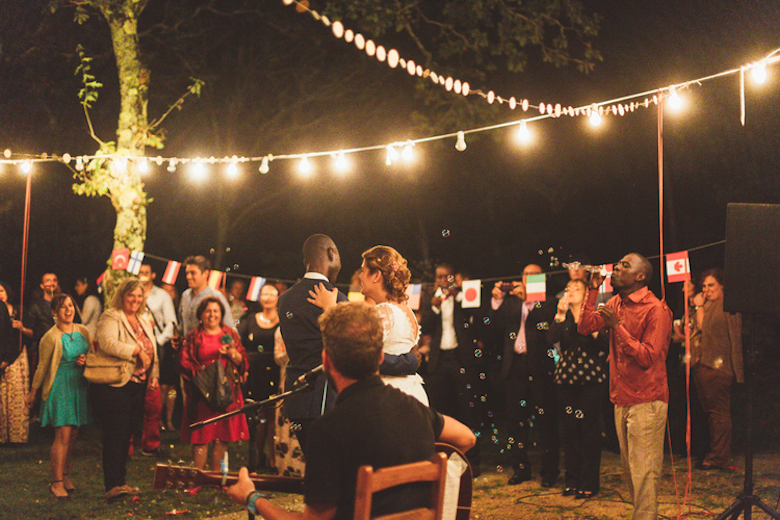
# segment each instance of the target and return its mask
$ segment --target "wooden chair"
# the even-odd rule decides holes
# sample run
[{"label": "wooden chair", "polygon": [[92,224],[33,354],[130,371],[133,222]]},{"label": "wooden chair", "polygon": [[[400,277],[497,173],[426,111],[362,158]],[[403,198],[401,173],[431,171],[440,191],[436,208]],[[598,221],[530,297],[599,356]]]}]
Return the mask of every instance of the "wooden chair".
[{"label": "wooden chair", "polygon": [[[359,468],[358,472],[354,516],[354,520],[441,520],[444,498],[445,482],[447,474],[447,456],[443,453],[437,453],[431,461],[425,461],[378,469],[374,471],[372,467],[367,465]],[[431,493],[429,506],[377,517],[371,517],[371,511],[373,494],[379,491],[400,485],[415,482],[431,482]]]}]

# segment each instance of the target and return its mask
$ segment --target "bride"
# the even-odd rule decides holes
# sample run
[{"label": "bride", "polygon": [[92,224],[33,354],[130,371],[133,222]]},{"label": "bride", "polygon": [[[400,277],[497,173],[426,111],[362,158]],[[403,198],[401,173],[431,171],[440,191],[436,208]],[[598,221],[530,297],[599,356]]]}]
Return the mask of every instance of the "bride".
[{"label": "bride", "polygon": [[[374,302],[382,321],[384,333],[383,350],[385,354],[398,355],[409,353],[417,346],[420,336],[420,328],[413,313],[405,303],[408,298],[406,291],[411,275],[405,259],[394,249],[388,246],[376,246],[363,253],[363,262],[359,275],[362,290],[367,302]],[[420,375],[416,374],[401,376],[381,376],[384,382],[416,398],[425,405],[429,405],[428,397],[423,387],[423,381]],[[331,293],[317,286],[309,301],[323,308],[336,304]]]}]

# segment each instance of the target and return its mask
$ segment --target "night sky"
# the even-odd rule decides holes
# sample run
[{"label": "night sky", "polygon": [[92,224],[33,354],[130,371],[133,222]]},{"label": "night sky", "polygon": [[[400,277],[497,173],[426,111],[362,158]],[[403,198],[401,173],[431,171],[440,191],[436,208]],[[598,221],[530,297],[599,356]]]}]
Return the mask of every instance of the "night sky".
[{"label": "night sky", "polygon": [[[454,139],[417,146],[414,165],[386,167],[383,152],[354,155],[352,172],[341,178],[331,171],[329,158],[313,160],[314,174],[301,180],[292,161],[272,162],[270,174],[259,175],[256,164],[232,182],[215,172],[204,182],[193,183],[182,168],[173,174],[156,165],[145,186],[154,201],[149,207],[147,253],[179,261],[189,254],[208,254],[216,246],[219,207],[234,225],[227,240],[221,268],[238,266],[237,273],[293,280],[302,274],[300,251],[305,237],[318,231],[332,235],[342,252],[343,269],[338,282],[348,283],[350,273],[360,266],[360,252],[376,244],[394,245],[415,267],[422,262],[450,261],[477,278],[519,276],[525,263],[536,262],[549,268],[551,255],[565,261],[569,254],[585,254],[594,262],[612,262],[633,249],[650,257],[659,252],[656,112],[654,106],[620,118],[609,117],[595,130],[582,118],[561,118],[530,125],[535,141],[528,147],[516,143],[513,128],[467,137],[467,150],[456,152]],[[532,61],[524,74],[495,76],[494,85],[472,85],[539,102],[578,106],[704,77],[760,59],[779,47],[780,3],[756,1],[584,2],[585,7],[604,17],[595,44],[605,59],[588,75]],[[739,80],[736,74],[684,90],[685,109],[664,119],[665,251],[674,252],[724,240],[728,202],[780,203],[780,66],[771,66],[763,87],[747,82],[747,126],[739,123]],[[210,71],[213,86],[166,121],[167,141],[161,156],[216,156],[280,154],[364,146],[426,136],[410,118],[416,79],[366,61],[363,95],[290,115],[290,132],[265,138],[264,115],[273,116],[265,96],[245,96],[237,89],[246,78],[271,76],[270,71],[245,61],[204,54],[202,70]],[[18,65],[18,48],[9,40],[36,26],[39,15],[35,2],[2,0],[4,15],[0,23],[0,148],[22,153],[94,153],[76,95],[75,61],[48,55]],[[77,273],[96,278],[112,248],[113,211],[108,200],[77,197],[70,188],[71,174],[60,164],[35,169],[32,190],[29,277],[53,269],[67,286]],[[8,167],[0,171],[0,279],[19,285],[25,179]],[[285,37],[285,24],[304,24],[322,30],[311,18],[280,7],[271,9],[257,31],[235,29],[234,57],[252,53],[247,46]],[[105,85],[93,114],[99,133],[111,139],[116,119],[116,80],[111,78],[110,56],[97,56],[96,69]],[[150,112],[156,114],[186,86],[186,70],[153,70]],[[320,67],[338,67],[339,60],[370,60],[354,47],[332,43]],[[723,264],[723,244],[691,252],[693,271]],[[280,68],[273,80],[277,90],[308,72]],[[70,17],[62,15],[64,49],[79,39]],[[153,0],[142,22],[152,24],[161,2]],[[522,114],[506,110],[495,123],[519,119]],[[313,53],[311,49],[290,40],[290,52]],[[288,97],[300,100],[312,94],[301,90]],[[87,45],[99,49],[100,39],[91,35]],[[253,209],[237,221],[242,209],[254,203]],[[473,96],[474,111],[486,103]],[[316,111],[317,122],[306,120]]]}]

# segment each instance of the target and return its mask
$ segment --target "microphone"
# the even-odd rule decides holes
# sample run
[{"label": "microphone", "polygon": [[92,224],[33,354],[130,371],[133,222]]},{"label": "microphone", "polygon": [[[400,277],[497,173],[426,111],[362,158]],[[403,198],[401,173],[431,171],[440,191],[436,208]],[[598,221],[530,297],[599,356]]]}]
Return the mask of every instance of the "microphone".
[{"label": "microphone", "polygon": [[319,375],[324,374],[324,366],[321,364],[315,368],[308,371],[299,377],[295,382],[293,386],[295,387],[299,387],[303,385],[311,385],[316,379]]}]

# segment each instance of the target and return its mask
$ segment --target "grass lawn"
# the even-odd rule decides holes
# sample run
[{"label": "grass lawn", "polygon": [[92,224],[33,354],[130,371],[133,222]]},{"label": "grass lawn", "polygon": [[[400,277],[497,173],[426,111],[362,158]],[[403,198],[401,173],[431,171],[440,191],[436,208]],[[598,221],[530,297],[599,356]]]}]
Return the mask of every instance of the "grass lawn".
[{"label": "grass lawn", "polygon": [[[73,499],[62,501],[54,499],[48,489],[51,478],[49,452],[54,432],[50,429],[34,429],[30,444],[14,447],[0,446],[0,519],[50,519],[54,520],[109,519],[210,518],[243,509],[226,499],[224,492],[214,488],[203,487],[197,494],[185,496],[182,492],[152,489],[154,470],[157,459],[141,456],[139,452],[130,458],[127,469],[127,484],[141,488],[141,495],[121,500],[110,505],[105,502],[101,459],[100,427],[94,424],[83,428],[76,443],[71,478],[80,491]],[[162,445],[171,451],[171,461],[191,461],[190,445],[180,442],[178,432],[163,432]],[[247,447],[246,442],[234,444],[229,451],[230,467],[234,472],[245,463]],[[168,514],[174,511],[190,511],[178,515]]]}]

